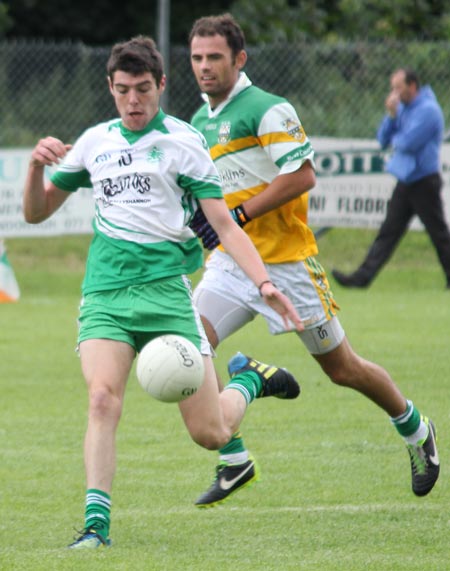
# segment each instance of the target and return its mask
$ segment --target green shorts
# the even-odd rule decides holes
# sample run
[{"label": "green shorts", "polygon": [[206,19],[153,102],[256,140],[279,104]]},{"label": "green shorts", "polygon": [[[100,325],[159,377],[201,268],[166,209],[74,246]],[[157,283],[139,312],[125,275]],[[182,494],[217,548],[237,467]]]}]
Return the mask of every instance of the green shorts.
[{"label": "green shorts", "polygon": [[114,290],[89,293],[81,301],[78,320],[79,326],[78,343],[90,339],[109,339],[128,343],[139,352],[145,344],[154,338],[164,334],[177,334],[185,337],[195,344],[202,354],[212,354],[198,312],[193,304],[190,280],[185,276],[175,276],[140,285],[136,285]]}]

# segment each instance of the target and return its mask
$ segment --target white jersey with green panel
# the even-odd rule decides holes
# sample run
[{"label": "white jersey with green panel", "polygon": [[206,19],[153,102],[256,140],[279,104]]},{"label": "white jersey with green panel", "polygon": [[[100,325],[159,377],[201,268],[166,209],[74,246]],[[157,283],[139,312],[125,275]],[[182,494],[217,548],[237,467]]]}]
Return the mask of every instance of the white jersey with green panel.
[{"label": "white jersey with green panel", "polygon": [[82,187],[92,187],[95,202],[94,235],[89,251],[82,293],[114,289],[171,276],[192,273],[203,264],[203,252],[199,242],[188,225],[197,207],[196,198],[222,198],[220,179],[209,155],[206,143],[201,134],[186,123],[165,114],[160,110],[144,131],[134,132],[127,130],[119,119],[99,124],[89,129],[80,136],[51,180],[57,187],[66,191],[74,191]]},{"label": "white jersey with green panel", "polygon": [[[314,164],[314,152],[294,108],[287,100],[264,91],[254,86],[242,71],[239,79],[228,99],[212,110],[208,103],[199,109],[192,119],[192,125],[202,132],[206,139],[213,159],[221,177],[224,196],[229,208],[233,208],[264,190],[277,175],[294,172],[307,160]],[[305,193],[298,198],[246,224],[245,228],[265,263],[282,263],[299,261],[318,253],[314,233],[307,227],[307,211],[308,197]]]}]

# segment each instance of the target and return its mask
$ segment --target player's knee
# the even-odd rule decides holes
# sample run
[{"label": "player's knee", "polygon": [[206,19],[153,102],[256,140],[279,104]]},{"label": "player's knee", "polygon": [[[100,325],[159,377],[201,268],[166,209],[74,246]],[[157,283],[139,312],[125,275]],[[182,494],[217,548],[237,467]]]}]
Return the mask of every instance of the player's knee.
[{"label": "player's knee", "polygon": [[98,419],[109,417],[118,420],[120,419],[122,407],[120,399],[105,387],[91,390],[89,394],[89,413],[91,417],[100,418]]},{"label": "player's knee", "polygon": [[324,371],[333,383],[339,386],[353,388],[357,388],[362,375],[361,369],[359,365],[358,359],[352,360],[354,361],[340,363],[337,365],[335,364],[331,367],[323,367]]},{"label": "player's knee", "polygon": [[190,432],[191,437],[195,443],[204,448],[208,450],[217,450],[224,446],[231,438],[231,433],[221,429],[217,428],[218,429],[202,430],[198,431]]},{"label": "player's knee", "polygon": [[332,371],[326,372],[331,381],[335,384],[339,386],[350,386],[352,385],[350,377],[348,373],[345,369],[333,369]]}]

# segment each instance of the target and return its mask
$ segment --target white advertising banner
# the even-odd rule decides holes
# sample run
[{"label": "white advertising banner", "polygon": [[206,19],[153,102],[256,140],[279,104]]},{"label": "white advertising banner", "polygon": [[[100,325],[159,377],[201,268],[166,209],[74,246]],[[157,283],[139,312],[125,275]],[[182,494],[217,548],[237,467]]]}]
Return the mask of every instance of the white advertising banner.
[{"label": "white advertising banner", "polygon": [[[315,160],[316,164],[317,184],[309,194],[309,210],[308,221],[311,226],[339,227],[378,228],[384,219],[387,206],[396,182],[392,175],[385,173],[385,163],[390,154],[381,151],[377,140],[311,138],[316,154]],[[450,221],[450,144],[445,143],[442,149],[443,200],[447,220]],[[411,229],[422,229],[423,227],[416,216],[411,223]]]},{"label": "white advertising banner", "polygon": [[[81,189],[68,199],[65,203],[49,220],[36,225],[25,223],[22,212],[22,194],[31,153],[31,149],[0,149],[0,238],[16,237],[45,236],[68,234],[83,234],[92,232],[92,220],[94,208],[90,189]],[[46,174],[50,176],[50,169]]]},{"label": "white advertising banner", "polygon": [[[345,227],[374,228],[379,227],[385,216],[387,204],[395,184],[395,179],[383,170],[387,154],[380,151],[378,143],[374,140],[312,138],[312,143],[316,151],[317,185],[309,194],[309,224],[313,226],[326,227]],[[17,237],[44,236],[91,233],[94,208],[90,189],[79,189],[49,220],[37,225],[28,224],[24,221],[22,211],[22,195],[31,149],[0,149],[0,238]],[[447,218],[450,222],[450,144],[444,144],[442,151],[442,170],[444,182],[443,196]],[[420,229],[421,225],[416,218],[412,224],[412,229]]]}]

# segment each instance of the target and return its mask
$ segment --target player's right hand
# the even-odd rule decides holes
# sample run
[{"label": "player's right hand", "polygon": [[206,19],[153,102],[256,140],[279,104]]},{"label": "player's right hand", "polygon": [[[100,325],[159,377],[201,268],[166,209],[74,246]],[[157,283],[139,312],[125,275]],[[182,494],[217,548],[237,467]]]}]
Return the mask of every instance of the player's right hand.
[{"label": "player's right hand", "polygon": [[293,326],[297,332],[301,332],[305,329],[302,320],[290,299],[284,294],[270,281],[265,281],[262,288],[260,288],[260,293],[266,304],[270,306],[273,309],[282,317],[286,331],[291,330]]},{"label": "player's right hand", "polygon": [[30,164],[35,167],[50,166],[54,164],[58,164],[65,156],[67,151],[71,149],[72,145],[65,144],[59,139],[50,136],[39,140],[32,152]]}]

